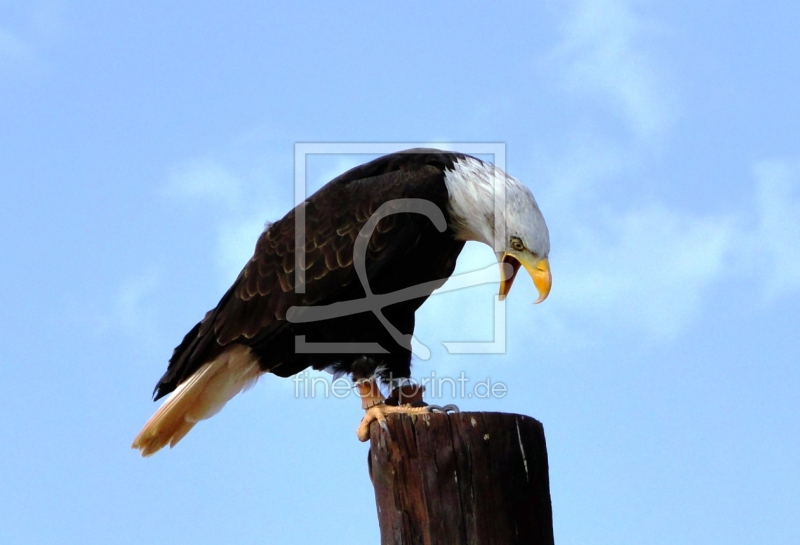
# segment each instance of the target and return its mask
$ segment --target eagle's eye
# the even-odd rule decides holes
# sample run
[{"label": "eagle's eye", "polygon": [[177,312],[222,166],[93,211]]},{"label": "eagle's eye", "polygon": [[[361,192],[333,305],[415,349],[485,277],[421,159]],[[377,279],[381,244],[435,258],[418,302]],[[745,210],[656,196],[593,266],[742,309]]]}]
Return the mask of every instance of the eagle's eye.
[{"label": "eagle's eye", "polygon": [[521,239],[517,237],[511,237],[510,241],[511,247],[513,250],[518,251],[522,251],[526,248],[525,247]]}]

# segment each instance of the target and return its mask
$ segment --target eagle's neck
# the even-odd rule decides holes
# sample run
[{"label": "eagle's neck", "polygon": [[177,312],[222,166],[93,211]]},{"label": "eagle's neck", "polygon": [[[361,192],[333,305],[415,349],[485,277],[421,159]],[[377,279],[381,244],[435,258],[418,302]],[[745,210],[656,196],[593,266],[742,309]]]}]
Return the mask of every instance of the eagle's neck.
[{"label": "eagle's neck", "polygon": [[[456,239],[468,241],[475,240],[494,246],[495,225],[495,209],[504,210],[506,201],[513,199],[521,183],[512,177],[507,175],[500,168],[472,157],[464,157],[454,161],[452,170],[445,170],[445,182],[449,195],[450,226],[454,233]],[[495,188],[503,190],[495,192]]]}]

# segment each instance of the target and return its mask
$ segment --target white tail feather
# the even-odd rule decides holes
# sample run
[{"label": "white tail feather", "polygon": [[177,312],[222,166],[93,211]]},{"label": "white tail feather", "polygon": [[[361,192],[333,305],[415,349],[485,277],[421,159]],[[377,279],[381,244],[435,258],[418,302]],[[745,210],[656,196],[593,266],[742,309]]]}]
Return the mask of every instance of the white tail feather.
[{"label": "white tail feather", "polygon": [[263,373],[249,348],[241,345],[234,345],[215,360],[203,365],[188,379],[181,383],[148,421],[134,440],[132,448],[140,449],[142,456],[150,456],[168,444],[172,447],[180,441],[198,421],[214,416],[235,395],[251,387]]}]

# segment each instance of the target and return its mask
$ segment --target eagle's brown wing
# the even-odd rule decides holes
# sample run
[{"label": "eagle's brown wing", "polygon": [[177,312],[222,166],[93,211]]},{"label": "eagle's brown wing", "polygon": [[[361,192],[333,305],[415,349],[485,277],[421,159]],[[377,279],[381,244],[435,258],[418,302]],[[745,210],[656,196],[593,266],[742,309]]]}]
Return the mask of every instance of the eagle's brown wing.
[{"label": "eagle's brown wing", "polygon": [[[288,309],[296,305],[308,306],[362,297],[363,290],[353,265],[355,242],[362,228],[381,205],[401,199],[425,199],[443,210],[447,201],[442,165],[424,158],[418,163],[405,161],[401,170],[389,162],[374,161],[343,174],[312,195],[305,204],[305,289],[303,294],[295,291],[296,244],[295,225],[298,209],[293,210],[265,230],[258,239],[254,254],[229,290],[214,309],[188,333],[173,354],[166,372],[157,385],[153,396],[157,399],[171,392],[204,364],[219,355],[225,346],[234,343],[265,346],[277,339],[291,324],[285,319]],[[423,231],[431,229],[431,219],[422,214],[400,213],[386,216],[379,221],[369,240],[365,261],[370,285],[380,277],[382,271],[413,251],[420,242]],[[274,352],[276,363],[284,356],[288,357],[294,347],[275,341]]]}]

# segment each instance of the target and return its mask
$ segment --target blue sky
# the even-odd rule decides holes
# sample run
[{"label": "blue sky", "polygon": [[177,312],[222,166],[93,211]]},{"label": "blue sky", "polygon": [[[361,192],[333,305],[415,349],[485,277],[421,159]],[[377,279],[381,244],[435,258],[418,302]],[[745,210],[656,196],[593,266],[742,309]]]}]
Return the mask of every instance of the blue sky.
[{"label": "blue sky", "polygon": [[[522,412],[544,422],[549,449],[556,538],[559,543],[796,543],[800,541],[799,357],[800,275],[800,63],[800,7],[794,2],[660,2],[629,0],[435,4],[424,2],[273,3],[138,2],[133,3],[0,0],[0,265],[3,443],[0,465],[0,540],[4,543],[377,543],[378,529],[364,446],[354,438],[361,411],[356,399],[296,399],[291,381],[268,377],[191,433],[178,447],[144,460],[127,447],[156,406],[148,398],[175,344],[221,295],[247,259],[265,221],[280,218],[292,205],[295,142],[501,142],[507,144],[507,170],[533,188],[551,230],[554,288],[546,303],[533,308],[534,287],[517,281],[507,304],[506,354],[449,355],[439,342],[492,338],[492,285],[435,295],[420,312],[417,332],[434,354],[414,367],[418,375],[464,373],[475,382],[489,379],[509,386],[504,398],[457,400],[464,410]],[[309,186],[317,186],[363,158],[331,155],[310,162]],[[458,264],[461,272],[482,268],[494,258],[488,248],[470,244]]]}]

